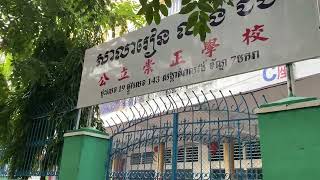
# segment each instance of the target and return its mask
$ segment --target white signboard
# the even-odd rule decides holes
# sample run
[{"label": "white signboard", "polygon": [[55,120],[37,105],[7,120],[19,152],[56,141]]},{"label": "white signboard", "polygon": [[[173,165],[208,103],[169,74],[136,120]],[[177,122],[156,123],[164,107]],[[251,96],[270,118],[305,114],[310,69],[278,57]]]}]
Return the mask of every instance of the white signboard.
[{"label": "white signboard", "polygon": [[318,8],[316,0],[240,0],[235,2],[235,7],[228,6],[222,7],[215,13],[210,15],[210,25],[212,33],[208,34],[205,42],[201,42],[198,37],[193,37],[192,32],[186,30],[186,21],[188,16],[176,15],[163,19],[160,25],[152,25],[87,50],[86,52],[78,101],[79,108],[159,91],[247,72],[320,56],[320,41]]}]

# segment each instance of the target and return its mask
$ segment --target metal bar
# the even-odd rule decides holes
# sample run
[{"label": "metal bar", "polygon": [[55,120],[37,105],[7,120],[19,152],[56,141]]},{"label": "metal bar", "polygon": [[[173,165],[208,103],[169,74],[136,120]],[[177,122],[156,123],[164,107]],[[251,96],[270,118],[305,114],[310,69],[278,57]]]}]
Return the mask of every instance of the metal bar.
[{"label": "metal bar", "polygon": [[250,154],[250,166],[252,169],[253,165],[252,152],[252,148],[251,144],[252,140],[251,131],[251,120],[252,120],[251,118],[248,104],[243,94],[241,92],[240,95],[242,98],[246,106],[248,115],[248,119],[249,123],[248,122],[249,136]]},{"label": "metal bar", "polygon": [[120,124],[119,125],[120,129],[121,127],[122,124],[122,129],[126,128],[124,127],[124,123],[118,114],[116,114],[116,115],[120,121],[122,123]]},{"label": "metal bar", "polygon": [[[186,124],[186,119],[184,119],[183,128],[183,137],[184,135],[183,143],[183,147],[186,147],[186,127],[187,129]],[[183,161],[183,169],[185,169],[185,163],[187,162]]]},{"label": "metal bar", "polygon": [[88,114],[89,115],[87,123],[87,127],[91,127],[92,120],[93,114],[93,110],[94,112],[93,106],[91,106]]},{"label": "metal bar", "polygon": [[[143,157],[146,162],[147,159],[146,155],[147,155],[146,151],[147,153],[147,146],[148,140],[149,130],[146,130],[145,140],[146,138],[144,152],[144,157]],[[147,129],[149,129],[149,118],[146,123]],[[146,168],[146,163],[145,161],[144,163],[144,171]],[[151,107],[149,104],[148,105]]]},{"label": "metal bar", "polygon": [[76,129],[79,129],[80,120],[81,116],[82,109],[80,109],[82,108],[78,109],[78,112],[76,122]]},{"label": "metal bar", "polygon": [[[162,116],[160,116],[159,119],[160,119],[159,122],[159,127],[158,140],[159,141],[158,146],[160,149],[160,144],[162,143],[161,139],[160,135],[161,137],[162,128],[161,130],[162,126]],[[157,172],[159,173],[157,177],[157,178],[161,179],[159,178],[163,177],[165,169],[166,163],[164,155],[163,156],[162,172],[160,168],[160,171]],[[165,142],[163,142],[163,150],[164,152],[162,153],[166,153]],[[160,165],[160,158],[158,155],[158,168]],[[161,110],[160,111],[161,113]],[[159,168],[158,169],[159,171]]]},{"label": "metal bar", "polygon": [[287,65],[286,63],[287,77],[287,83],[288,97],[293,97],[295,94],[295,80],[293,68],[293,64],[292,63],[288,63]]},{"label": "metal bar", "polygon": [[107,146],[109,147],[108,152],[108,161],[106,163],[106,180],[109,180],[110,179],[110,175],[109,174],[111,169],[112,163],[112,155],[111,157],[112,153],[112,144],[113,140],[114,139],[110,138],[108,143]]},{"label": "metal bar", "polygon": [[172,169],[171,178],[172,180],[176,180],[177,178],[177,164],[178,148],[178,117],[179,119],[178,115],[179,115],[178,113],[174,113],[173,116],[173,136],[172,140],[173,146],[172,151]]}]

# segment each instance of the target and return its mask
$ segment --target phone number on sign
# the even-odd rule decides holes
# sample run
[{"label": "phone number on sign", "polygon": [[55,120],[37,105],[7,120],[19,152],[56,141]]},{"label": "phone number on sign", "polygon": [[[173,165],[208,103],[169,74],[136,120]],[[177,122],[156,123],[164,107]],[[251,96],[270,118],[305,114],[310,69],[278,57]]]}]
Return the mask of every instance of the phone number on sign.
[{"label": "phone number on sign", "polygon": [[231,60],[231,64],[238,63],[236,64],[240,64],[253,60],[258,60],[260,57],[259,49],[255,51],[246,53],[233,56],[230,57],[228,61],[228,59],[223,59],[219,60],[215,59],[217,58],[211,59],[210,65],[210,69],[212,70],[214,70],[212,69],[221,71],[223,70],[227,67]]}]

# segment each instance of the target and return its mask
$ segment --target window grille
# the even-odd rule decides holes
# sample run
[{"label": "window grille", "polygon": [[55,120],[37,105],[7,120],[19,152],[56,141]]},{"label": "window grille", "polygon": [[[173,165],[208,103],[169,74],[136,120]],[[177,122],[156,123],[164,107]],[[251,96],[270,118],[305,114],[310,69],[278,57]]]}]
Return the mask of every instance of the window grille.
[{"label": "window grille", "polygon": [[144,152],[142,155],[142,164],[152,164],[153,162],[154,152]]},{"label": "window grille", "polygon": [[219,145],[217,144],[213,144],[209,145],[209,160],[212,161],[223,161],[224,157],[222,156],[224,155],[223,150],[223,144],[220,143]]},{"label": "window grille", "polygon": [[164,155],[165,163],[170,164],[171,162],[171,157],[172,159],[171,153],[171,149],[166,149]]},{"label": "window grille", "polygon": [[242,144],[236,143],[234,145],[234,160],[243,160],[243,148]]},{"label": "window grille", "polygon": [[132,165],[136,165],[141,164],[141,153],[133,153],[132,155],[131,153],[130,164]]},{"label": "window grille", "polygon": [[258,141],[250,141],[252,142],[247,142],[246,145],[246,158],[249,159],[261,159],[261,157],[260,142]]},{"label": "window grille", "polygon": [[185,161],[188,162],[197,162],[198,160],[198,146],[189,146],[185,148],[186,153],[185,157]]}]

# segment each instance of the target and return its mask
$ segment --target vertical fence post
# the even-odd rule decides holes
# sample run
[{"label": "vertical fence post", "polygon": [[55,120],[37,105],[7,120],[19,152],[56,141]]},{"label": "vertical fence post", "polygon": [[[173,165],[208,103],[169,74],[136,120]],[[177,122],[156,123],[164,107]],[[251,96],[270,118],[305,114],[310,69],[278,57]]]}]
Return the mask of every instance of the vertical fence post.
[{"label": "vertical fence post", "polygon": [[293,97],[295,94],[295,85],[294,87],[295,83],[294,85],[295,81],[294,72],[293,68],[294,68],[292,63],[288,63],[287,65],[286,63],[287,77],[287,85],[288,93],[288,97]]},{"label": "vertical fence post", "polygon": [[107,152],[106,167],[106,180],[112,179],[110,177],[110,173],[112,173],[112,171],[110,172],[112,164],[112,150],[113,138],[111,137],[109,141],[108,143],[107,141],[107,150],[106,154]]},{"label": "vertical fence post", "polygon": [[74,129],[78,130],[80,125],[80,121],[82,109],[80,108],[79,110],[78,108],[78,112],[76,122],[76,128]]},{"label": "vertical fence post", "polygon": [[94,113],[94,106],[91,106],[89,111],[89,115],[87,123],[87,127],[91,127],[92,120]]},{"label": "vertical fence post", "polygon": [[171,178],[172,180],[176,180],[177,178],[177,164],[178,148],[178,119],[179,119],[178,115],[179,115],[178,113],[174,113],[173,116],[173,130],[172,137],[173,135],[172,142],[173,140],[172,157],[172,169]]}]

